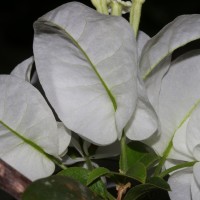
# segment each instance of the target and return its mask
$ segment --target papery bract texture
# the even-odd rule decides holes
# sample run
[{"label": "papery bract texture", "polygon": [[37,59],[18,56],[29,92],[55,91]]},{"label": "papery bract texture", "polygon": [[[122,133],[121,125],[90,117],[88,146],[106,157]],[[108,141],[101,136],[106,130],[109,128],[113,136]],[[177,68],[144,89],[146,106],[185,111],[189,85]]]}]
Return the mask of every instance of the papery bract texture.
[{"label": "papery bract texture", "polygon": [[57,122],[57,130],[58,138],[59,146],[58,144],[59,150],[59,156],[60,156],[64,155],[67,151],[67,148],[71,140],[71,132],[67,127],[66,128],[62,122]]},{"label": "papery bract texture", "polygon": [[180,47],[190,42],[200,38],[200,15],[195,14],[193,15],[183,15],[178,17],[173,21],[167,25],[157,34],[149,40],[145,45],[143,49],[140,61],[140,66],[141,76],[145,83],[147,89],[148,97],[156,112],[158,108],[158,101],[161,83],[163,77],[167,71],[170,65],[170,57],[173,52]]},{"label": "papery bract texture", "polygon": [[[28,82],[35,86],[42,94],[44,92],[40,91],[41,88],[39,83],[38,76],[36,71],[34,71],[32,77],[31,74],[33,69],[34,58],[32,57],[29,58],[19,64],[12,70],[11,75],[14,76],[18,77],[20,79]],[[62,122],[57,122],[57,133],[59,144],[58,143],[59,152],[59,156],[61,156],[63,155],[67,152],[67,148],[70,142],[71,138],[71,129],[70,131],[67,127],[66,128]]]},{"label": "papery bract texture", "polygon": [[[191,92],[195,93],[195,88],[198,87],[198,81],[189,88],[183,80],[187,80],[192,84],[192,80],[189,80],[188,79],[188,75],[192,78],[193,74],[196,69],[190,71],[189,66],[193,64],[192,58],[187,62],[183,62],[176,67],[176,72],[171,72],[175,67],[171,66],[169,70],[170,62],[170,57],[172,52],[176,49],[196,39],[200,38],[200,15],[184,15],[178,17],[172,22],[166,26],[156,35],[153,38],[149,39],[143,48],[141,57],[140,61],[140,65],[141,75],[144,81],[146,87],[149,100],[157,113],[159,115],[159,119],[162,120],[169,114],[168,120],[173,124],[173,129],[166,121],[161,123],[161,136],[156,138],[151,138],[147,143],[155,148],[158,153],[162,155],[168,144],[175,130],[178,129],[178,126],[184,118],[184,116],[180,117],[180,118],[175,115],[182,115],[176,108],[176,106],[180,107],[184,107],[183,102],[190,99],[190,94],[187,95],[185,91],[185,96],[181,96],[179,89],[186,91],[185,85]],[[169,76],[168,74],[173,74],[177,73],[172,79],[167,81],[166,86],[162,86],[164,81],[165,83]],[[181,67],[181,65],[188,65],[188,72],[184,71]],[[174,104],[174,102],[170,102],[171,97],[177,98],[177,105]],[[190,155],[187,155],[187,159],[191,160]],[[179,73],[183,74],[182,78],[179,77]],[[196,61],[194,61],[196,67],[198,69]],[[197,101],[191,101],[191,105]],[[183,84],[178,80],[182,79]],[[196,92],[195,96],[198,96],[198,92]],[[185,111],[185,116],[189,110]],[[169,91],[174,94],[169,94],[168,91]],[[176,81],[179,85],[177,87]],[[176,62],[179,63],[180,60]],[[183,60],[187,60],[186,58]],[[185,108],[181,108],[184,110]],[[188,57],[187,55],[184,56]]]},{"label": "papery bract texture", "polygon": [[191,193],[191,183],[193,179],[192,169],[190,168],[188,169],[186,169],[176,172],[170,176],[168,183],[170,184],[171,190],[169,193],[170,199],[175,200],[184,200],[182,199],[192,200]]},{"label": "papery bract texture", "polygon": [[143,49],[147,42],[151,39],[147,34],[142,31],[139,31],[137,38],[137,42],[138,56],[140,58],[142,54]]},{"label": "papery bract texture", "polygon": [[132,140],[144,140],[150,137],[157,132],[159,128],[157,115],[149,101],[145,88],[143,81],[138,77],[137,85],[138,91],[138,98],[137,105],[136,109],[128,123],[126,127],[125,126],[125,131],[128,138]]},{"label": "papery bract texture", "polygon": [[[175,60],[172,64],[169,71],[165,76],[162,81],[161,89],[159,99],[159,117],[161,124],[161,135],[158,140],[153,146],[161,155],[169,145],[171,140],[173,142],[173,146],[168,154],[168,158],[179,159],[189,161],[193,158],[192,153],[188,148],[189,147],[185,138],[188,134],[190,138],[192,134],[187,131],[187,124],[198,107],[200,102],[200,70],[199,66],[200,58],[200,50],[196,50],[183,55]],[[183,142],[179,141],[183,140]]]},{"label": "papery bract texture", "polygon": [[194,166],[186,169],[182,169],[178,171],[171,174],[169,179],[168,181],[172,190],[173,191],[169,192],[169,195],[172,200],[180,200],[184,199],[191,200],[199,200],[200,194],[200,181],[199,176],[200,164],[198,161]]},{"label": "papery bract texture", "polygon": [[34,49],[34,54],[38,75],[46,96],[60,118],[66,126],[90,142],[101,145],[113,143],[116,139],[121,137],[122,131],[133,113],[135,109],[137,98],[137,82],[136,78],[137,70],[137,53],[136,42],[132,31],[129,25],[123,18],[103,15],[82,4],[73,2],[63,5],[41,17],[35,24]]},{"label": "papery bract texture", "polygon": [[31,71],[33,66],[34,60],[34,58],[32,57],[30,57],[19,64],[12,70],[11,75],[15,76],[23,80],[30,82],[31,80]]},{"label": "papery bract texture", "polygon": [[[137,84],[138,95],[138,99],[136,109],[134,113],[132,115],[130,120],[125,128],[126,135],[129,139],[134,140],[143,140],[148,138],[157,132],[158,128],[158,119],[156,114],[152,106],[149,101],[144,83],[140,76],[140,69],[138,69]],[[140,31],[138,35],[137,44],[138,54],[138,58],[142,57],[141,56],[141,53],[145,45],[150,38],[149,36],[144,33],[144,32]]]},{"label": "papery bract texture", "polygon": [[0,150],[0,158],[2,159],[15,168],[30,179],[33,180],[50,175],[54,172],[55,165],[47,155],[48,154],[58,157],[58,140],[56,122],[52,112],[39,92],[29,83],[16,77],[8,75],[1,75],[0,78]]},{"label": "papery bract texture", "polygon": [[173,21],[164,27],[161,31],[148,41],[144,48],[143,49],[141,61],[140,60],[141,76],[144,78],[148,76],[154,68],[176,49],[186,44],[199,38],[200,36],[200,26],[199,28],[200,22],[200,15],[196,14],[192,14],[194,15],[183,15],[178,17]]},{"label": "papery bract texture", "polygon": [[[145,141],[148,145],[152,146],[157,153],[167,159],[171,158],[172,159],[186,161],[199,161],[199,156],[198,127],[200,95],[200,69],[199,71],[200,54],[199,50],[194,51],[183,55],[171,63],[170,62],[171,58],[170,57],[174,50],[192,41],[200,38],[200,15],[182,15],[166,26],[156,35],[147,42],[143,48],[140,63],[141,77],[143,78],[147,91],[148,97],[158,116],[160,123],[160,130],[158,135]],[[174,173],[169,182],[172,188],[171,198],[176,200],[179,199],[196,199],[196,195],[200,191],[195,183],[194,178],[192,183],[185,179],[188,174],[183,171],[179,171]],[[190,176],[195,176],[192,171]],[[186,189],[179,189],[184,186]],[[181,190],[182,194],[178,194]]]},{"label": "papery bract texture", "polygon": [[23,80],[31,83],[32,85],[37,86],[39,83],[38,76],[36,71],[33,66],[34,66],[34,58],[33,56],[25,60],[20,63],[11,71],[11,75],[15,76]]}]

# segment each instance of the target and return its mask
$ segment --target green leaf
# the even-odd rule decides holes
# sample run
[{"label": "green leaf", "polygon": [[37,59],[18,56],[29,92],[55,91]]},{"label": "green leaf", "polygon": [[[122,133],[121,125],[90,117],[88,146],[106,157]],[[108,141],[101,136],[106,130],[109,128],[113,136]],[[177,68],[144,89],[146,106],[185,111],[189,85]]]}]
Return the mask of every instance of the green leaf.
[{"label": "green leaf", "polygon": [[107,174],[110,173],[110,170],[106,169],[108,168],[101,167],[97,167],[99,168],[96,168],[90,172],[87,180],[87,185],[91,184],[93,181],[101,177],[102,176]]},{"label": "green leaf", "polygon": [[163,178],[157,177],[153,177],[147,182],[149,183],[138,185],[134,187],[129,190],[124,198],[124,200],[138,200],[140,199],[149,193],[155,190],[162,190],[169,191],[170,189],[170,188],[167,182],[162,179]]},{"label": "green leaf", "polygon": [[[147,167],[152,163],[155,161],[156,157],[155,153],[149,147],[143,143],[138,141],[133,141],[127,144],[126,144],[125,148],[126,160],[127,164],[126,167],[127,167],[126,171],[131,167],[138,162],[140,162],[144,164]],[[121,157],[120,158],[120,167],[122,170],[121,166],[123,165]]]},{"label": "green leaf", "polygon": [[87,183],[88,176],[89,172],[89,170],[81,167],[70,167],[72,168],[68,168],[59,172],[58,175],[61,175],[68,176],[78,181],[84,185],[88,184]]},{"label": "green leaf", "polygon": [[37,71],[41,84],[50,103],[60,118],[67,127],[93,143],[104,145],[113,143],[116,139],[121,137],[122,131],[135,109],[137,100],[137,77],[137,45],[130,26],[124,18],[102,15],[84,5],[77,2],[72,2],[63,5],[41,17],[34,25],[35,32],[34,39],[34,55]]},{"label": "green leaf", "polygon": [[162,190],[170,191],[171,190],[169,184],[163,179],[159,177],[154,177],[150,178],[147,182],[156,187],[157,188],[164,189]]},{"label": "green leaf", "polygon": [[146,154],[139,160],[139,161],[145,165],[146,167],[147,168],[148,168],[152,165],[161,158],[153,152],[151,152]]},{"label": "green leaf", "polygon": [[[73,178],[73,179],[78,181],[84,185],[87,186],[87,182],[90,172],[89,170],[81,167],[72,167],[61,171],[61,172],[58,173],[58,175],[62,175],[67,176]],[[100,180],[98,180],[90,184],[89,188],[94,192],[100,196],[104,198],[106,198],[107,194],[106,188],[102,181]]]},{"label": "green leaf", "polygon": [[69,177],[55,175],[57,176],[53,176],[46,178],[38,180],[32,183],[23,194],[22,200],[76,200],[80,199],[91,200],[100,200],[100,198],[89,190],[89,189],[80,183]]},{"label": "green leaf", "polygon": [[155,186],[154,186],[150,184],[141,184],[143,185],[138,185],[129,190],[124,198],[124,200],[137,200],[139,199],[148,193],[152,190],[155,189]]},{"label": "green leaf", "polygon": [[90,184],[89,188],[96,194],[103,198],[103,199],[107,199],[107,192],[108,194],[106,186],[101,180],[97,180],[92,184]]},{"label": "green leaf", "polygon": [[137,180],[142,183],[145,183],[147,174],[146,169],[146,168],[143,163],[138,162],[131,166],[126,173],[127,176],[131,177],[136,180]]}]

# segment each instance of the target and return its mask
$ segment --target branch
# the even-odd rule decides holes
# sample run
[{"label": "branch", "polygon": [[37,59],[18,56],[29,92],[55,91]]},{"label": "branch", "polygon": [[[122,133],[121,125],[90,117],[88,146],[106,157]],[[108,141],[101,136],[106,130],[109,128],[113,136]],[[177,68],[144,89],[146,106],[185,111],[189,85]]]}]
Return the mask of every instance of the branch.
[{"label": "branch", "polygon": [[9,165],[2,160],[0,158],[0,188],[11,195],[13,197],[18,200],[20,200],[24,191],[31,182],[31,181],[17,171]]}]

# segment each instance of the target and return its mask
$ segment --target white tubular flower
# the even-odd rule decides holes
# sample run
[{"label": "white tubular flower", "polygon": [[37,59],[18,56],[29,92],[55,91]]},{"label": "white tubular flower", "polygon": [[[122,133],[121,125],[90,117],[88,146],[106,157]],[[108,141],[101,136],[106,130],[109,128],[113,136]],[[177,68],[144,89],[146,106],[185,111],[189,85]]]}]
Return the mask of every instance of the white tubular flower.
[{"label": "white tubular flower", "polygon": [[130,12],[131,7],[132,5],[131,1],[114,0],[113,0],[108,0],[108,6],[109,10],[108,10],[111,15],[116,15],[121,16],[121,14],[125,14],[129,12]]}]

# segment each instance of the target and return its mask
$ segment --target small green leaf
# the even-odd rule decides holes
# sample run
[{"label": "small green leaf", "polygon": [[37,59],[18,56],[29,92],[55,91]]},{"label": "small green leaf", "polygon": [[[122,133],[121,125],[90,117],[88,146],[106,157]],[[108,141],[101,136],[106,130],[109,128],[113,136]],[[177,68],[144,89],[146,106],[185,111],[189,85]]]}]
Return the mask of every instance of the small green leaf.
[{"label": "small green leaf", "polygon": [[[90,172],[89,170],[81,167],[72,167],[61,171],[57,174],[62,175],[70,177],[78,181],[84,185],[85,186],[87,186],[87,182]],[[105,186],[101,180],[98,180],[91,184],[90,185],[89,187],[92,191],[105,199],[107,195],[107,191]]]},{"label": "small green leaf", "polygon": [[[154,162],[157,156],[156,155],[150,147],[141,142],[137,141],[133,141],[125,145],[126,163],[127,161],[126,166],[125,172],[136,163],[139,162],[143,163],[146,167],[147,167]],[[124,164],[121,157],[120,158],[120,168],[121,170],[124,165]]]},{"label": "small green leaf", "polygon": [[94,170],[90,172],[88,177],[87,184],[88,186],[90,184],[95,180],[101,177],[102,176],[107,174],[111,172],[106,168],[102,167],[98,167],[100,168],[95,168]]},{"label": "small green leaf", "polygon": [[73,179],[78,181],[84,185],[88,184],[87,183],[88,176],[89,170],[86,169],[81,167],[70,167],[72,168],[68,168],[59,172],[58,175],[68,176],[69,177],[73,178]]},{"label": "small green leaf", "polygon": [[88,187],[94,192],[94,193],[98,195],[104,199],[107,199],[107,190],[105,185],[101,180],[97,180],[99,181],[96,181]]},{"label": "small green leaf", "polygon": [[159,177],[153,177],[149,179],[148,182],[149,183],[159,189],[161,189],[169,191],[171,190],[169,184],[163,179]]},{"label": "small green leaf", "polygon": [[147,168],[148,168],[153,164],[161,158],[153,152],[152,152],[145,154],[140,160],[141,164],[142,162],[146,167]]},{"label": "small green leaf", "polygon": [[136,180],[137,180],[142,183],[145,183],[147,174],[145,165],[142,163],[138,162],[136,163],[130,168],[129,169],[126,174],[127,176],[131,177]]},{"label": "small green leaf", "polygon": [[38,180],[32,183],[23,194],[22,200],[76,200],[80,199],[91,200],[100,200],[100,198],[92,192],[86,187],[80,183],[69,177],[55,175],[57,176],[53,176],[46,178]]},{"label": "small green leaf", "polygon": [[138,185],[129,190],[125,197],[124,196],[124,200],[137,200],[144,196],[145,195],[152,190],[155,189],[155,186],[154,186],[150,184],[141,184],[143,185]]},{"label": "small green leaf", "polygon": [[162,190],[169,191],[170,189],[170,188],[167,182],[161,178],[159,177],[153,177],[148,180],[148,183],[144,184],[138,185],[129,190],[126,195],[124,199],[125,200],[138,200],[145,196],[146,194],[152,192],[150,191],[158,190]]}]

